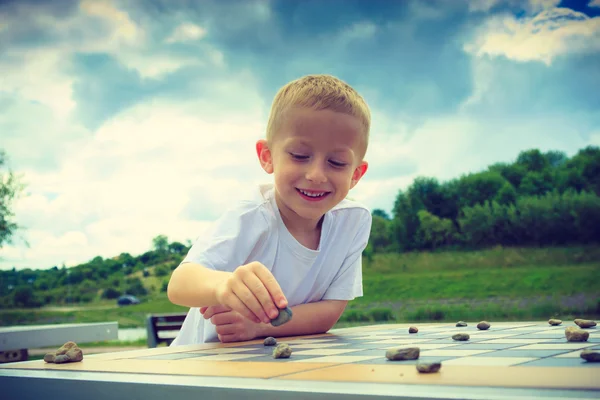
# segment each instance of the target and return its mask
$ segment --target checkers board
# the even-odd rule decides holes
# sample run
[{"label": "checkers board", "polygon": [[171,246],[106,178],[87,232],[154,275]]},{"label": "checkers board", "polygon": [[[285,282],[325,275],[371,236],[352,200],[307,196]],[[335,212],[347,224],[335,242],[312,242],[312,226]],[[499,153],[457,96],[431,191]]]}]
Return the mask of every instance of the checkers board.
[{"label": "checkers board", "polygon": [[[600,349],[600,329],[593,328],[585,329],[590,334],[587,342],[567,342],[564,332],[567,326],[576,326],[572,321],[565,321],[559,326],[551,326],[546,322],[492,322],[488,331],[477,330],[477,321],[469,322],[467,327],[457,327],[451,323],[387,324],[333,330],[326,334],[283,338],[277,338],[278,343],[286,343],[293,349],[290,358],[272,358],[273,347],[265,346],[262,340],[228,344],[212,343],[89,355],[81,362],[65,364],[47,364],[40,360],[0,365],[0,385],[11,392],[18,393],[18,399],[31,398],[52,392],[61,393],[60,383],[67,381],[70,387],[81,385],[86,400],[95,398],[93,394],[99,390],[105,395],[97,398],[126,398],[129,389],[136,399],[146,389],[143,399],[160,398],[179,392],[188,395],[205,394],[203,398],[252,397],[261,398],[368,398],[495,399],[570,398],[577,399],[600,398],[600,363],[586,361],[579,357],[583,349]],[[385,356],[385,350],[396,347],[420,347],[420,360],[390,361]],[[425,374],[417,372],[415,364],[419,361],[442,361],[440,372]],[[451,336],[456,333],[469,333],[470,339],[465,342],[454,341]],[[419,328],[418,333],[409,334],[408,327],[413,325]]]}]

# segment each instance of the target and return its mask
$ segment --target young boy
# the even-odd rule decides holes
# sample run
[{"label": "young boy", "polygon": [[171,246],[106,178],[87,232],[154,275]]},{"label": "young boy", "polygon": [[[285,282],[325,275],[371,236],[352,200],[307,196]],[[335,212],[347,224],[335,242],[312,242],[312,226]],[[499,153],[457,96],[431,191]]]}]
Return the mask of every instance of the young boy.
[{"label": "young boy", "polygon": [[[367,208],[345,197],[364,175],[368,165],[364,158],[367,149],[371,116],[367,104],[355,90],[339,79],[325,75],[311,75],[291,82],[280,89],[273,102],[265,139],[257,141],[256,150],[260,164],[265,172],[274,176],[274,184],[260,186],[250,198],[224,214],[215,224],[211,232],[196,241],[183,261],[173,272],[168,287],[168,297],[172,303],[191,307],[173,346],[218,341],[225,342],[242,341],[271,336],[275,337],[324,333],[333,327],[343,312],[348,301],[362,295],[362,253],[367,244],[371,227],[371,214]],[[274,326],[270,323],[284,307],[290,307],[294,317],[284,325]]]}]

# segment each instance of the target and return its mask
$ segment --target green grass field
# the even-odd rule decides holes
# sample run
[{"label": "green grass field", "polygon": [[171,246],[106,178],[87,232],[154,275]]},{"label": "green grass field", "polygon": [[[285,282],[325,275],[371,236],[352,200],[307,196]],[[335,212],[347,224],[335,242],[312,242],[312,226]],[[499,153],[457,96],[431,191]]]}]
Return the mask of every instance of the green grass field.
[{"label": "green grass field", "polygon": [[[336,327],[376,322],[380,323],[389,322],[477,320],[517,320],[558,318],[567,319],[576,317],[597,318],[600,314],[600,249],[595,247],[535,248],[496,248],[479,251],[450,251],[435,253],[377,254],[370,260],[365,260],[363,269],[364,285],[364,296],[351,303]],[[164,293],[155,292],[140,305],[117,307],[113,300],[61,309],[47,307],[33,310],[0,310],[0,325],[43,324],[118,321],[121,328],[143,327],[146,315],[153,313],[186,312],[186,308],[171,304]],[[152,282],[143,283],[150,286]]]}]

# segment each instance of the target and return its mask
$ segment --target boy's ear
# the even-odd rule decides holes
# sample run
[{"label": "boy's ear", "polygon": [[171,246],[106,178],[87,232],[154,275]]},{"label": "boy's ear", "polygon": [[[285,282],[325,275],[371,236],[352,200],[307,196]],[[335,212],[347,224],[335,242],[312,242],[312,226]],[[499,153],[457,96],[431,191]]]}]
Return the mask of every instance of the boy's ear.
[{"label": "boy's ear", "polygon": [[273,173],[273,164],[271,151],[266,140],[262,139],[257,141],[256,146],[256,150],[258,158],[262,168],[269,174]]},{"label": "boy's ear", "polygon": [[368,162],[366,161],[362,161],[355,169],[353,173],[351,182],[351,186],[350,188],[352,189],[364,175],[366,172],[368,168]]}]

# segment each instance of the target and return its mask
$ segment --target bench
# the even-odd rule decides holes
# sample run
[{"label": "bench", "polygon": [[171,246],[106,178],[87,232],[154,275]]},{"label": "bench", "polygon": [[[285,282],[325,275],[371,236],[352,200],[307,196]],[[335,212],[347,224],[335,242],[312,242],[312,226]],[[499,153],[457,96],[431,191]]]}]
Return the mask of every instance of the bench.
[{"label": "bench", "polygon": [[[166,343],[168,347],[174,339],[177,333],[181,328],[187,314],[188,313],[172,313],[168,314],[160,314],[148,315],[146,320],[147,334],[147,344],[149,348],[155,348],[161,343]],[[172,333],[169,335],[164,335],[164,333]]]}]

